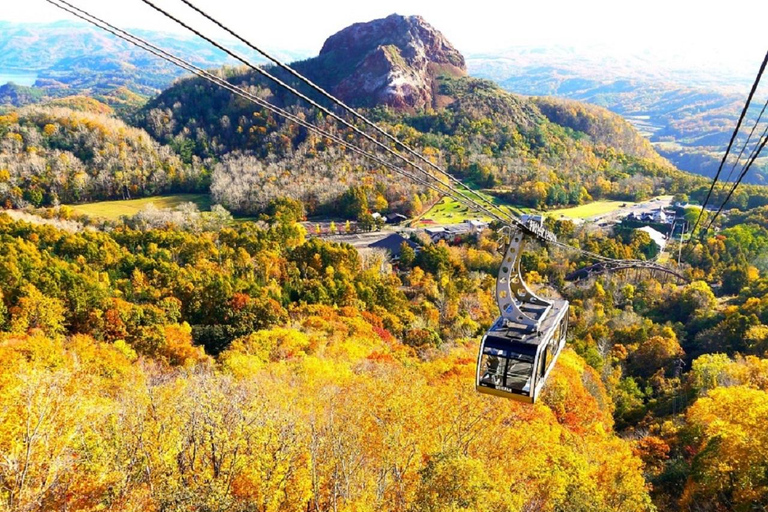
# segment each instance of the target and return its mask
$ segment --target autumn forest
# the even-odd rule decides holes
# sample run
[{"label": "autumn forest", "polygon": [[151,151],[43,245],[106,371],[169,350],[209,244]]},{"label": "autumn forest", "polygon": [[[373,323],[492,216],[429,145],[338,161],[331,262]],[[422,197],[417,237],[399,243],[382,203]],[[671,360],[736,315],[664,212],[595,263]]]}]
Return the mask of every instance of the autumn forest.
[{"label": "autumn forest", "polygon": [[[403,48],[444,36],[416,16],[373,21],[368,38],[386,21],[387,39],[371,40],[354,62],[333,49],[349,28],[330,38],[320,57],[294,64],[337,94],[358,94],[360,73],[421,73],[422,94],[344,99],[432,163],[514,214],[543,212],[545,225],[564,245],[530,242],[521,260],[525,280],[542,296],[570,301],[568,339],[539,400],[532,406],[474,391],[479,341],[500,314],[494,292],[503,254],[502,223],[490,219],[488,228],[438,240],[408,225],[398,254],[353,246],[342,235],[392,230],[381,219],[389,213],[419,220],[442,199],[442,195],[199,78],[183,77],[155,89],[101,81],[99,86],[30,86],[31,93],[0,105],[0,511],[457,512],[755,511],[768,505],[768,186],[743,185],[706,235],[684,241],[672,228],[663,251],[647,231],[545,214],[553,210],[604,201],[638,203],[669,195],[682,221],[695,221],[711,182],[673,167],[623,118],[601,108],[569,100],[514,95],[490,81],[467,76],[462,56],[446,42],[423,70]],[[244,67],[222,67],[215,74],[368,151],[376,147]],[[84,214],[81,205],[192,193],[205,197],[210,207],[187,203],[170,210],[152,206],[118,219]],[[594,263],[589,253],[609,258],[663,261],[681,276],[630,270],[574,280],[573,273]],[[726,191],[717,189],[712,201],[723,201]]]}]

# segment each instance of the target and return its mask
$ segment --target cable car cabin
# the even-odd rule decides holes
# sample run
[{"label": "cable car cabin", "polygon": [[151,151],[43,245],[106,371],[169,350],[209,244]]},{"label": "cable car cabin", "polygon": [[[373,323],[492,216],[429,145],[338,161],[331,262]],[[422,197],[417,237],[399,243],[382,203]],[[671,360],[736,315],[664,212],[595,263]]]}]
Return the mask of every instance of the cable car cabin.
[{"label": "cable car cabin", "polygon": [[[565,344],[569,305],[567,300],[544,299],[534,294],[524,282],[520,269],[520,258],[526,234],[520,228],[509,232],[509,242],[501,263],[496,285],[496,299],[501,315],[483,338],[478,357],[476,373],[476,391],[531,403],[535,402],[556,360]],[[542,225],[532,226],[529,221],[529,230],[542,230]]]},{"label": "cable car cabin", "polygon": [[520,324],[508,324],[503,317],[499,318],[483,338],[478,357],[476,381],[476,391],[483,393],[505,397],[528,403],[534,403],[538,397],[548,376],[565,344],[568,318],[568,301],[552,301],[552,306],[543,319],[539,331],[530,331]]}]

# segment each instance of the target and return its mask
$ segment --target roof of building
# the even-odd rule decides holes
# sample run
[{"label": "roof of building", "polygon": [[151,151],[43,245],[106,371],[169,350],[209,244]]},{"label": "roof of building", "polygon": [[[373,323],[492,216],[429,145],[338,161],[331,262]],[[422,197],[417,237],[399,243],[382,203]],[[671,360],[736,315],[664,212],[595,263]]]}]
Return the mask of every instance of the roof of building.
[{"label": "roof of building", "polygon": [[388,250],[393,258],[399,258],[401,251],[401,246],[404,241],[406,243],[414,249],[418,248],[418,244],[396,233],[394,233],[376,242],[369,244],[368,247]]},{"label": "roof of building", "polygon": [[523,214],[521,217],[521,221],[525,223],[529,221],[530,220],[532,220],[536,222],[543,222],[545,217],[541,214]]},{"label": "roof of building", "polygon": [[388,222],[396,222],[394,221],[400,222],[404,221],[408,219],[408,217],[402,214],[398,213],[391,213],[385,216]]}]

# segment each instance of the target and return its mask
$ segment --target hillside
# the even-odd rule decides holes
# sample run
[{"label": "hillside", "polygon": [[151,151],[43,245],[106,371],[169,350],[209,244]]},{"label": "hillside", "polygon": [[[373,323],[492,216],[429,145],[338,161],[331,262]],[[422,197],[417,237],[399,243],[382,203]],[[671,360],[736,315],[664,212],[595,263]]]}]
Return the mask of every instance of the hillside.
[{"label": "hillside", "polygon": [[[588,48],[578,52],[573,48],[535,48],[519,47],[498,53],[472,56],[468,59],[470,72],[475,76],[493,79],[511,92],[536,96],[553,96],[572,99],[604,107],[627,118],[653,143],[655,149],[680,169],[709,177],[714,176],[740,112],[758,62],[743,62],[736,59],[732,62],[717,63],[711,62],[694,64],[681,57],[676,61],[660,53],[649,55],[617,55],[614,49]],[[759,161],[745,181],[752,183],[768,183],[768,162]]]},{"label": "hillside", "polygon": [[48,106],[27,107],[0,116],[0,202],[10,207],[50,205],[60,202],[77,202],[113,198],[125,198],[174,191],[193,191],[207,186],[204,170],[183,163],[172,150],[157,143],[143,130],[131,127],[113,116],[110,107],[88,97],[71,97],[55,101]]},{"label": "hillside", "polygon": [[[368,106],[366,113],[411,144],[422,147],[453,174],[520,204],[541,207],[582,203],[592,198],[638,199],[662,192],[676,193],[693,182],[662,159],[635,130],[617,116],[599,108],[574,107],[568,113],[551,105],[507,93],[491,82],[463,76],[463,56],[421,18],[396,16],[352,26],[329,38],[318,57],[294,65],[321,78],[322,84],[333,91],[342,91],[345,101]],[[267,204],[275,189],[307,203],[329,204],[348,186],[361,184],[338,160],[343,154],[330,151],[325,142],[201,80],[189,78],[180,81],[144,106],[136,122],[161,142],[180,148],[187,162],[194,155],[236,163],[223,165],[213,176],[214,188],[231,189],[233,173],[239,175],[255,165],[242,163],[252,155],[268,162],[247,183],[259,204]],[[243,69],[227,68],[220,71],[231,83],[248,87],[281,106],[288,107],[332,130],[339,130],[330,119],[323,118],[254,73]],[[308,171],[319,167],[341,170],[341,179],[329,189],[324,179],[315,184]],[[385,54],[393,58],[380,67],[368,65]],[[349,156],[353,169],[364,170],[366,165]],[[384,192],[386,198],[402,197],[402,192]],[[291,176],[281,187],[280,176]],[[219,176],[227,185],[216,187]],[[405,75],[414,78],[411,82],[403,81]],[[389,87],[396,81],[402,88]]]},{"label": "hillside", "polygon": [[[317,240],[305,241],[294,219],[279,215],[261,228],[251,224],[194,234],[170,227],[142,232],[124,228],[108,233],[73,233],[16,222],[0,214],[0,276],[5,276],[0,311],[0,411],[0,449],[21,466],[0,467],[5,478],[16,479],[26,472],[24,486],[0,489],[0,506],[25,507],[44,502],[46,509],[131,511],[181,501],[189,510],[207,510],[212,504],[246,512],[257,502],[276,512],[339,507],[384,510],[529,510],[533,505],[550,510],[650,511],[650,498],[633,445],[613,434],[610,399],[598,373],[571,351],[562,355],[542,403],[530,406],[476,394],[472,385],[476,347],[470,338],[494,317],[482,276],[451,265],[434,267],[425,262],[407,278],[364,265],[354,248]],[[40,420],[31,455],[23,459],[23,439],[11,434],[30,417]],[[445,291],[450,311],[440,315],[431,297],[436,285]],[[430,248],[439,259],[467,258],[460,248]],[[439,284],[455,271],[463,283],[460,289]]]}]

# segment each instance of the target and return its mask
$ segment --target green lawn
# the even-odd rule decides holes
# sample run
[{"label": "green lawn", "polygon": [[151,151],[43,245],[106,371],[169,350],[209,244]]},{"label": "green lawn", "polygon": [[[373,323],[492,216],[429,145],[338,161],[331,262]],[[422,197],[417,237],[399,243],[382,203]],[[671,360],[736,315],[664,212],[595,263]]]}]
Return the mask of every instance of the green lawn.
[{"label": "green lawn", "polygon": [[[427,227],[433,225],[444,225],[461,223],[470,219],[479,219],[485,221],[493,220],[488,215],[482,214],[448,197],[444,197],[412,223],[412,227]],[[520,213],[515,207],[511,207],[505,204],[493,196],[489,196],[484,194],[483,197],[497,205],[504,211],[508,212],[515,216]],[[480,194],[477,191],[473,194]]]},{"label": "green lawn", "polygon": [[106,201],[86,204],[74,205],[70,205],[74,210],[93,218],[100,218],[110,220],[117,220],[124,216],[132,216],[145,208],[148,204],[153,203],[158,209],[173,208],[183,203],[190,202],[195,203],[201,211],[206,211],[210,209],[211,203],[211,197],[207,194],[176,194],[178,195],[159,196],[155,196],[137,199],[127,200]]},{"label": "green lawn", "polygon": [[547,216],[558,218],[562,216],[575,219],[584,219],[613,212],[623,207],[621,205],[631,206],[637,203],[626,201],[602,200],[574,207],[554,210],[546,212]]},{"label": "green lawn", "polygon": [[[553,210],[545,212],[546,215],[556,218],[563,216],[574,219],[585,219],[606,214],[611,213],[624,208],[633,206],[639,203],[627,201],[601,200],[575,207]],[[658,196],[641,203],[647,203],[652,206],[655,199],[665,200],[671,200],[673,196],[668,195]]]}]

